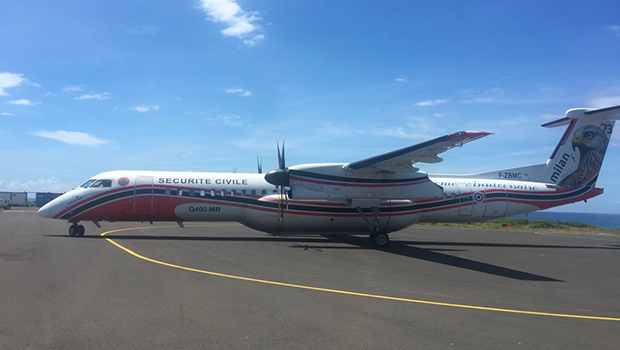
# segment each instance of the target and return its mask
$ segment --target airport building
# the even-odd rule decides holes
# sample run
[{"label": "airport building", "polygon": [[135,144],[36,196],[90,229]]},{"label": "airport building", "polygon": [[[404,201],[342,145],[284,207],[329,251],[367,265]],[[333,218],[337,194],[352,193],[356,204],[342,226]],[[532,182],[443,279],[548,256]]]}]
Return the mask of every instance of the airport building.
[{"label": "airport building", "polygon": [[11,202],[11,206],[28,206],[27,196],[27,192],[0,192],[0,202],[4,203],[7,202],[10,198]]},{"label": "airport building", "polygon": [[28,192],[16,192],[0,191],[0,207],[4,208],[8,208],[8,203],[10,198],[12,208],[13,207],[26,207],[32,205],[36,205],[37,207],[41,207],[64,193],[58,193],[44,192],[36,193],[34,198],[28,196]]},{"label": "airport building", "polygon": [[35,201],[35,205],[38,207],[42,207],[43,206],[52,200],[63,194],[61,193],[54,193],[48,192],[46,193],[36,193]]}]

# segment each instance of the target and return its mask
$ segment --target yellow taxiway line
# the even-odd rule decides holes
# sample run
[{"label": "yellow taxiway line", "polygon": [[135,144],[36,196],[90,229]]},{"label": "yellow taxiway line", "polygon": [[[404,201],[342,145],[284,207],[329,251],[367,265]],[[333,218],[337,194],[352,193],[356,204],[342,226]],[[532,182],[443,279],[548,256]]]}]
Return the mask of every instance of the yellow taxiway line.
[{"label": "yellow taxiway line", "polygon": [[149,262],[182,270],[200,273],[215,276],[238,280],[285,287],[354,296],[404,302],[456,308],[518,314],[565,318],[593,320],[616,321],[620,321],[620,318],[582,315],[563,314],[533,311],[510,309],[488,307],[471,305],[440,302],[404,298],[348,291],[287,283],[226,274],[181,266],[153,259],[139,254],[127,248],[106,236],[108,234],[125,231],[158,228],[172,228],[177,226],[155,226],[151,227],[139,227],[120,229],[108,231],[101,234],[102,237],[115,246],[135,257]]}]

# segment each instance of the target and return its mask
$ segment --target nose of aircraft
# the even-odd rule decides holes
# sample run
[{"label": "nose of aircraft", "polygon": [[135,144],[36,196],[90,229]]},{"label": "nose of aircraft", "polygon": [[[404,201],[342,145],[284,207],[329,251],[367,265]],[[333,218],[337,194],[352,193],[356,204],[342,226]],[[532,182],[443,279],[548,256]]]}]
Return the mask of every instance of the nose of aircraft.
[{"label": "nose of aircraft", "polygon": [[52,208],[51,202],[46,204],[38,210],[38,214],[43,217],[50,218],[52,218],[54,214],[54,210]]}]

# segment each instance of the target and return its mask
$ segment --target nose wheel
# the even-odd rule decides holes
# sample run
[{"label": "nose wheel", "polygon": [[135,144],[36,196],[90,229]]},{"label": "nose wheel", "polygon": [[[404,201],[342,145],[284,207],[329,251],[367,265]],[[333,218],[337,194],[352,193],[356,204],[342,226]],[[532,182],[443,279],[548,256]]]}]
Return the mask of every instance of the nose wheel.
[{"label": "nose wheel", "polygon": [[85,229],[83,225],[79,225],[76,223],[75,223],[70,226],[68,231],[70,236],[83,236],[85,232]]}]

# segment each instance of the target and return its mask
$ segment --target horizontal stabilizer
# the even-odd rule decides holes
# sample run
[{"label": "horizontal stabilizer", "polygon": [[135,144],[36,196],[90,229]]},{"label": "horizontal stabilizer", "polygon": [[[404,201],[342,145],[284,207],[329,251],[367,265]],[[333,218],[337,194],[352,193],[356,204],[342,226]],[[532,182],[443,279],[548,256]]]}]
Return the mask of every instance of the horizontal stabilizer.
[{"label": "horizontal stabilizer", "polygon": [[541,125],[543,127],[550,128],[562,126],[567,125],[569,124],[571,119],[567,117],[565,117],[560,119],[546,123]]},{"label": "horizontal stabilizer", "polygon": [[620,105],[616,106],[599,109],[579,108],[571,109],[566,112],[566,117],[553,121],[544,124],[541,126],[549,128],[568,125],[572,119],[589,118],[594,117],[602,119],[615,120],[620,119]]}]

